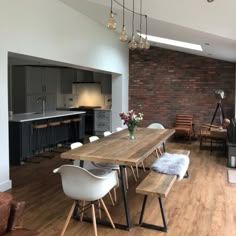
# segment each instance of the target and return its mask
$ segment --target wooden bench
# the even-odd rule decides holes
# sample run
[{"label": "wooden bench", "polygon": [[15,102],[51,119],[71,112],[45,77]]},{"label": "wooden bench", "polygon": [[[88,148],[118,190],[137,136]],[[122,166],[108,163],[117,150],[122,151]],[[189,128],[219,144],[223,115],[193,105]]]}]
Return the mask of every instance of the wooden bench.
[{"label": "wooden bench", "polygon": [[[173,185],[177,178],[177,176],[175,175],[170,175],[159,173],[154,171],[150,171],[150,172],[145,178],[138,186],[136,189],[136,192],[144,195],[144,199],[143,202],[139,221],[139,225],[142,227],[158,230],[165,232],[167,232],[167,225],[165,217],[164,209],[162,201],[162,198],[166,198]],[[159,205],[160,207],[163,224],[163,226],[161,226],[145,223],[143,221],[143,217],[146,204],[148,195],[149,196],[157,196],[159,201]],[[187,150],[183,150],[177,149],[175,150],[168,150],[168,154],[169,153],[183,154],[189,156],[191,151]],[[186,177],[188,177],[188,172],[187,170],[185,178]]]},{"label": "wooden bench", "polygon": [[182,114],[184,115],[176,115],[175,130],[175,134],[178,135],[183,135],[189,137],[189,140],[191,140],[191,138],[194,134],[193,127],[193,116],[191,115],[186,115]]}]

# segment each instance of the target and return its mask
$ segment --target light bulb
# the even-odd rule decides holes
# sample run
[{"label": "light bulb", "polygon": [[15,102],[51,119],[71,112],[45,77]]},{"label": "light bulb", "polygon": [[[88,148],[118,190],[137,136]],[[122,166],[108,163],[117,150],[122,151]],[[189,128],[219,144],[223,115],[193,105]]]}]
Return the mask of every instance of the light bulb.
[{"label": "light bulb", "polygon": [[117,24],[113,16],[113,14],[111,11],[109,17],[107,24],[107,28],[111,30],[115,30],[117,26]]},{"label": "light bulb", "polygon": [[120,40],[123,42],[127,41],[127,37],[128,38],[125,30],[125,26],[123,26],[122,29],[120,36]]},{"label": "light bulb", "polygon": [[145,45],[141,36],[139,37],[138,46],[137,44],[138,49],[144,49],[145,47]]},{"label": "light bulb", "polygon": [[129,49],[133,50],[137,48],[137,44],[135,40],[134,35],[132,35],[132,38],[130,42],[129,43]]},{"label": "light bulb", "polygon": [[144,43],[144,47],[145,49],[149,49],[150,48],[150,44],[148,40],[147,41],[147,37],[146,36]]}]

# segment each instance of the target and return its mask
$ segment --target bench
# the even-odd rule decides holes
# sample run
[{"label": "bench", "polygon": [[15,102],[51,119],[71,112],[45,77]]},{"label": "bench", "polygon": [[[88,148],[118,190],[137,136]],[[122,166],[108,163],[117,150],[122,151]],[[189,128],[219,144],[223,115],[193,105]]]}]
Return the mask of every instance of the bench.
[{"label": "bench", "polygon": [[[145,178],[138,186],[136,189],[136,193],[138,193],[144,195],[144,196],[140,217],[139,222],[139,226],[143,227],[157,230],[165,232],[167,232],[167,225],[165,217],[164,206],[163,208],[162,198],[166,198],[177,178],[177,176],[175,175],[169,175],[156,172],[151,170],[150,172]],[[145,223],[143,221],[143,217],[148,196],[157,196],[159,201],[159,205],[160,207],[163,224],[163,226],[161,226]],[[187,150],[183,150],[177,149],[175,150],[169,150],[168,153],[183,154],[189,156],[191,151]],[[185,178],[186,177],[188,177],[188,172],[187,170]]]}]

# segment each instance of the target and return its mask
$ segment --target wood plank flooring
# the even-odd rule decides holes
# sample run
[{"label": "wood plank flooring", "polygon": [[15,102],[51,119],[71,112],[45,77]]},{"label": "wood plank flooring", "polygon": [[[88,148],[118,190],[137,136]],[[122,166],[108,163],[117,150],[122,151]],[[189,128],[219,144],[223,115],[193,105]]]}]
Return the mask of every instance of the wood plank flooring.
[{"label": "wood plank flooring", "polygon": [[[191,143],[168,143],[166,148],[185,148],[191,150],[190,159],[189,178],[175,183],[170,192],[167,198],[163,201],[165,209],[168,226],[168,233],[160,232],[148,229],[141,228],[137,226],[139,218],[143,196],[135,193],[135,188],[147,173],[144,173],[142,169],[139,170],[140,176],[136,184],[130,170],[129,173],[129,184],[128,199],[130,204],[131,218],[134,226],[130,231],[126,231],[98,225],[98,235],[104,236],[108,235],[121,236],[119,235],[140,236],[144,235],[152,236],[156,235],[181,236],[232,236],[236,235],[236,185],[227,183],[227,174],[226,159],[223,152],[218,152],[214,151],[211,155],[209,150],[199,151],[199,143],[196,141]],[[40,164],[27,163],[19,167],[12,167],[10,175],[13,182],[13,187],[10,191],[16,200],[25,200],[27,204],[24,219],[24,223],[25,227],[38,230],[42,236],[56,236],[60,234],[70,208],[73,202],[65,196],[62,190],[61,185],[60,175],[52,173],[53,169],[63,164],[72,162],[66,160],[62,160],[58,155],[51,159],[39,158]],[[78,222],[72,219],[65,234],[67,236],[83,236],[93,235],[93,227],[91,223],[83,222]],[[144,215],[144,222],[151,223],[161,224],[161,217],[157,198],[153,197],[149,197],[147,204],[147,208]],[[121,196],[121,187],[118,190],[118,201],[115,207],[112,207],[108,197],[104,198],[114,222],[124,222],[124,217],[123,204]],[[150,156],[144,164],[149,165],[156,157]],[[103,212],[102,217],[106,217]]]}]

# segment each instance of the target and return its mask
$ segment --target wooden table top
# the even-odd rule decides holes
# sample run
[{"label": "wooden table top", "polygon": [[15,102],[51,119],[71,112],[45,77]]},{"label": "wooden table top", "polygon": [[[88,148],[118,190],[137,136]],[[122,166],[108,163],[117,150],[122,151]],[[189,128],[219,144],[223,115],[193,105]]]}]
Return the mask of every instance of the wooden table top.
[{"label": "wooden table top", "polygon": [[157,129],[141,128],[137,128],[136,133],[136,140],[129,140],[129,134],[127,129],[114,133],[109,136],[100,138],[100,139],[94,142],[86,144],[81,147],[62,153],[61,157],[65,159],[80,160],[85,160],[97,162],[103,162],[116,164],[123,165],[137,165],[152,153],[159,146],[171,136],[176,132],[172,129]]}]

